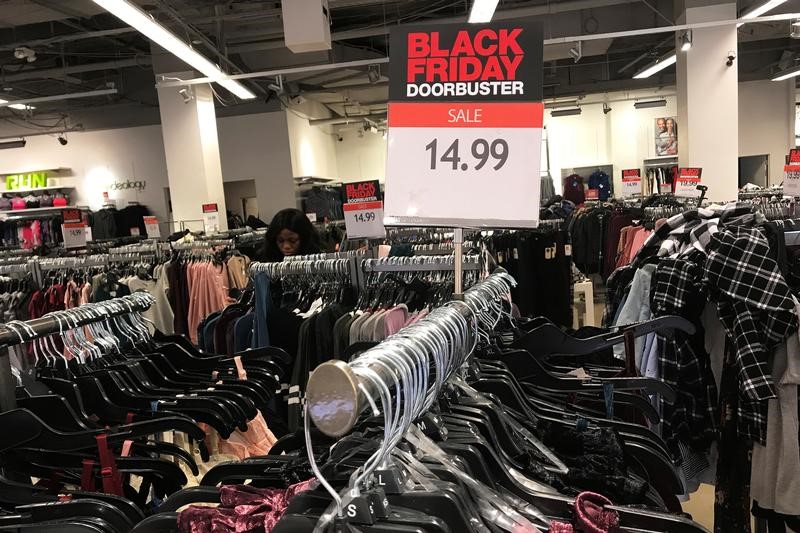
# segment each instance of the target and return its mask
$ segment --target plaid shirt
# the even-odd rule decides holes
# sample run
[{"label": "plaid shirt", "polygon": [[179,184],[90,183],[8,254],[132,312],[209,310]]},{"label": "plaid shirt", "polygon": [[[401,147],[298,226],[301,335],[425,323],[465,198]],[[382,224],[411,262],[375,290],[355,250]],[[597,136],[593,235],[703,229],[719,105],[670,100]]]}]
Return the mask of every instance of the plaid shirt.
[{"label": "plaid shirt", "polygon": [[770,257],[768,241],[758,229],[731,224],[712,236],[705,266],[705,281],[712,299],[716,302],[721,323],[735,346],[741,398],[739,410],[739,435],[764,444],[766,437],[766,401],[776,397],[774,383],[768,367],[768,353],[779,343],[797,329],[797,319],[791,293],[774,260]]},{"label": "plaid shirt", "polygon": [[657,333],[660,378],[676,390],[676,399],[671,403],[660,397],[662,417],[662,434],[667,445],[676,459],[685,455],[685,445],[681,450],[681,444],[686,442],[692,450],[707,451],[716,436],[717,407],[717,391],[710,365],[710,359],[704,347],[704,336],[699,316],[706,302],[706,293],[702,283],[703,274],[702,267],[705,257],[702,252],[695,250],[680,258],[664,258],[659,261],[651,283],[651,306],[654,316],[675,315],[683,316],[693,322],[698,331],[694,336],[676,330],[671,339]]}]

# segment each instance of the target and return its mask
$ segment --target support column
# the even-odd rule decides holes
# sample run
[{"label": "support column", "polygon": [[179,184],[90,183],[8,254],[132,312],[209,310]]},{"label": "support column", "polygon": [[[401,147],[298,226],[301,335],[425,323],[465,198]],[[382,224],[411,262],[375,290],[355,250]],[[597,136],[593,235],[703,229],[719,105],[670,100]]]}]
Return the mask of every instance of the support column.
[{"label": "support column", "polygon": [[[179,93],[180,87],[158,88],[159,106],[174,221],[202,220],[202,204],[217,203],[219,210],[220,230],[228,229],[213,93],[208,85],[193,85],[185,87],[186,94]],[[194,78],[193,72],[180,72],[165,75],[183,79]],[[194,222],[186,227],[192,229],[202,227],[202,222]]]},{"label": "support column", "polygon": [[[707,198],[717,201],[736,200],[738,184],[738,59],[727,65],[729,51],[737,52],[737,33],[736,24],[692,30],[692,48],[686,53],[680,51],[681,31],[676,35],[677,71],[678,131],[679,144],[678,151],[680,166],[703,167],[702,181],[708,188]],[[694,23],[735,19],[737,15],[736,3],[729,0],[684,0],[677,2],[678,23]]]}]

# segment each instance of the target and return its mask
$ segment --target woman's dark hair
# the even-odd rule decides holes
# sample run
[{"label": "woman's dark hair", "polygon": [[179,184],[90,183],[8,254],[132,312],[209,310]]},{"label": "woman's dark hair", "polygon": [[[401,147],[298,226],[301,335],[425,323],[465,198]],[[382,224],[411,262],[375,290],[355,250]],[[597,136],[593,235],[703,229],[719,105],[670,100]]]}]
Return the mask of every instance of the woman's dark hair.
[{"label": "woman's dark hair", "polygon": [[277,238],[282,230],[287,229],[299,235],[300,241],[299,255],[313,254],[320,253],[319,239],[316,231],[309,219],[302,211],[292,208],[287,208],[278,212],[269,224],[264,243],[259,259],[266,261],[283,261],[283,255],[277,244]]}]

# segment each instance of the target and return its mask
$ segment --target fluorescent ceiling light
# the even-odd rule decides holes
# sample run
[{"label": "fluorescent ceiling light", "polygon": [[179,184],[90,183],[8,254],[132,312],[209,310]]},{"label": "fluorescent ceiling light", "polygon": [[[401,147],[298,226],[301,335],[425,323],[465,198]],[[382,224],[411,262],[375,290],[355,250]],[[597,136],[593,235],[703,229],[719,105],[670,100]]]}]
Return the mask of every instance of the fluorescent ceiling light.
[{"label": "fluorescent ceiling light", "polygon": [[8,107],[14,109],[20,110],[24,110],[35,109],[35,108],[36,107],[23,104],[11,104],[10,105],[7,100],[0,99],[0,104],[9,104],[4,107]]},{"label": "fluorescent ceiling light", "polygon": [[499,1],[500,0],[474,0],[468,21],[470,23],[486,23],[490,22],[492,18]]},{"label": "fluorescent ceiling light", "polygon": [[799,66],[781,72],[777,74],[773,77],[771,81],[783,81],[800,75],[800,66]]},{"label": "fluorescent ceiling light", "polygon": [[662,107],[666,106],[666,99],[661,99],[659,100],[647,101],[635,102],[633,106],[637,109],[650,108],[658,107]]},{"label": "fluorescent ceiling light", "polygon": [[19,148],[26,146],[26,142],[25,138],[20,140],[11,141],[5,142],[0,142],[0,149],[4,149]]},{"label": "fluorescent ceiling light", "polygon": [[244,99],[252,99],[256,96],[238,81],[222,79],[227,75],[216,66],[163,26],[158,23],[150,16],[127,0],[92,0],[97,4],[143,34],[148,38],[206,76],[222,86],[239,98]]},{"label": "fluorescent ceiling light", "polygon": [[[756,18],[781,5],[785,3],[788,0],[768,0],[746,12],[740,16],[740,19],[751,19]],[[742,26],[744,23],[738,23],[737,28]]]},{"label": "fluorescent ceiling light", "polygon": [[654,64],[642,70],[633,76],[634,79],[642,79],[647,78],[658,72],[659,72],[676,63],[677,59],[677,56],[675,52],[671,52],[670,55],[663,57]]},{"label": "fluorescent ceiling light", "polygon": [[559,117],[566,116],[579,115],[583,112],[581,108],[574,108],[572,109],[558,109],[551,111],[551,117]]}]

